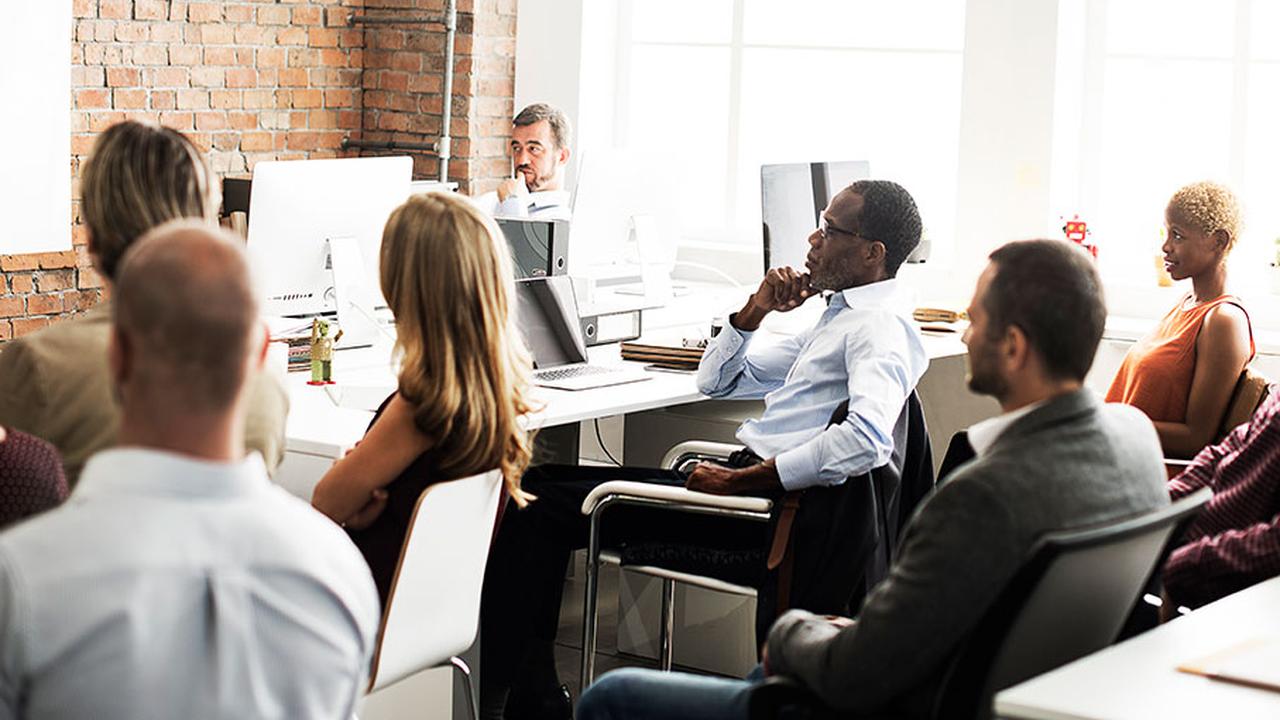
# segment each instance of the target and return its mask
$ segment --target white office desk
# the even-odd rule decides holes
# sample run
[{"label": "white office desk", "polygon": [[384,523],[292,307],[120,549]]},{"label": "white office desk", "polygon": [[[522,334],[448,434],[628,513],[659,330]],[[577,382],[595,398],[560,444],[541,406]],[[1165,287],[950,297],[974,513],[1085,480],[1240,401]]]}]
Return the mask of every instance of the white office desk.
[{"label": "white office desk", "polygon": [[[307,384],[309,373],[291,373],[285,382],[291,405],[286,427],[286,458],[276,476],[278,482],[299,496],[309,499],[311,490],[330,464],[362,437],[373,416],[372,412],[337,406],[330,393],[350,392],[379,400],[389,394],[394,385],[387,347],[335,351],[333,376],[337,382],[332,391]],[[550,427],[698,401],[706,398],[697,390],[694,375],[650,370],[648,380],[581,391],[566,391],[535,387],[532,396],[543,407],[528,418],[530,428]],[[590,348],[589,355],[593,362],[620,363],[618,345]]]},{"label": "white office desk", "polygon": [[[290,373],[285,382],[291,405],[286,426],[285,459],[276,473],[277,482],[307,500],[313,487],[331,464],[364,435],[373,412],[336,406],[330,392],[349,392],[361,395],[366,408],[386,397],[394,386],[387,344],[370,348],[335,351],[333,376],[337,382],[332,391],[307,384],[309,373]],[[707,400],[698,390],[692,373],[650,371],[646,381],[580,391],[566,391],[534,387],[534,398],[544,406],[528,418],[530,428],[550,427]],[[956,335],[925,336],[925,345],[932,361],[964,355],[964,346]],[[620,363],[618,345],[607,345],[589,349],[591,362]]]},{"label": "white office desk", "polygon": [[1280,693],[1236,685],[1176,671],[1176,665],[1205,656],[1251,638],[1280,635],[1280,577],[1227,597],[1135,638],[998,693],[994,702],[997,717],[1031,720],[1185,720],[1280,718]]}]

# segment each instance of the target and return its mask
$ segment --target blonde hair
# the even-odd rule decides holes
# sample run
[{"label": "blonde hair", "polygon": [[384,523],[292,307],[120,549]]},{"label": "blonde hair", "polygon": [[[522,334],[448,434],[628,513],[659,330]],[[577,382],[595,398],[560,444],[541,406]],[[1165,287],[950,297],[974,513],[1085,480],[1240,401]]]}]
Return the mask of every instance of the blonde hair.
[{"label": "blonde hair", "polygon": [[218,200],[209,169],[202,154],[189,138],[174,129],[133,121],[124,121],[109,128],[100,135],[84,170],[81,184],[82,216],[88,230],[90,249],[101,272],[113,281],[120,261],[131,244],[149,230],[171,220],[186,218],[202,219],[212,224],[216,218]]},{"label": "blonde hair", "polygon": [[414,196],[394,211],[384,229],[380,257],[381,289],[397,321],[396,353],[400,360],[399,393],[412,405],[416,427],[433,440],[440,471],[448,477],[461,477],[500,468],[510,495],[522,507],[532,497],[520,489],[520,480],[531,454],[531,441],[520,417],[533,409],[529,396],[531,360],[515,324],[513,268],[509,250],[493,221],[459,196],[433,193]]},{"label": "blonde hair", "polygon": [[1169,202],[1168,208],[1178,213],[1200,231],[1210,235],[1219,230],[1225,231],[1229,236],[1223,252],[1229,253],[1237,241],[1241,225],[1241,212],[1239,203],[1233,192],[1227,186],[1209,181],[1201,181],[1184,186],[1175,193]]}]

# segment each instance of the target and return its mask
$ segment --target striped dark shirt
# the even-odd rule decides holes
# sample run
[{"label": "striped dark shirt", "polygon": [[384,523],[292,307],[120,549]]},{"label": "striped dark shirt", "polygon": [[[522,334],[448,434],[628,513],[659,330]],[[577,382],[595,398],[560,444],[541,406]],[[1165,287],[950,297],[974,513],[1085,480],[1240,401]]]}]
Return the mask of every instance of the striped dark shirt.
[{"label": "striped dark shirt", "polygon": [[1164,567],[1163,580],[1168,595],[1178,604],[1196,607],[1280,574],[1280,393],[1272,393],[1248,422],[1234,429],[1221,443],[1205,448],[1185,471],[1169,482],[1170,495],[1175,500],[1206,485],[1215,494],[1192,524]]}]

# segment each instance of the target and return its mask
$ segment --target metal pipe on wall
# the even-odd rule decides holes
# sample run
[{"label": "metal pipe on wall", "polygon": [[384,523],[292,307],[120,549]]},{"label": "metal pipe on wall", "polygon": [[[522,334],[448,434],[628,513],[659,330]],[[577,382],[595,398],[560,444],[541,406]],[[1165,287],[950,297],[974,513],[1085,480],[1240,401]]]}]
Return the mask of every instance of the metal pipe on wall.
[{"label": "metal pipe on wall", "polygon": [[448,167],[451,156],[451,128],[453,93],[454,59],[454,49],[457,26],[457,17],[456,0],[447,0],[445,15],[446,36],[445,41],[445,59],[442,108],[442,125],[440,138],[438,142],[439,170],[439,182],[443,183],[448,182]]}]

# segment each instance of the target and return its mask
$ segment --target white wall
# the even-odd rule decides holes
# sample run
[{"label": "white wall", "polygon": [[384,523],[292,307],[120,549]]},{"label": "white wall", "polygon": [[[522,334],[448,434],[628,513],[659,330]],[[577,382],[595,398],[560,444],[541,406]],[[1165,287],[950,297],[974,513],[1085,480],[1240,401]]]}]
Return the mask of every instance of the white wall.
[{"label": "white wall", "polygon": [[[1071,163],[1053,161],[1067,149],[1055,146],[1055,121],[1072,120],[1076,126],[1061,128],[1068,135],[1080,134],[1081,113],[1055,113],[1055,107],[1080,107],[1079,85],[1083,50],[1076,41],[1083,40],[1081,0],[955,0],[966,4],[965,53],[961,96],[956,233],[953,253],[941,253],[937,262],[903,268],[902,278],[919,289],[922,303],[964,307],[989,250],[1006,241],[1028,237],[1059,236],[1056,217],[1067,210],[1054,200],[1080,179],[1064,171]],[[579,152],[599,142],[611,146],[615,133],[617,13],[633,0],[519,0],[515,91],[517,104],[541,98],[564,105],[579,130]],[[1113,314],[1153,319],[1162,315],[1185,289],[1118,288],[1108,288],[1108,302]],[[758,256],[738,258],[745,253],[691,245],[681,248],[681,257],[704,262],[718,254],[730,271],[758,272]],[[1280,305],[1274,295],[1261,291],[1245,297],[1258,329],[1280,330]]]},{"label": "white wall", "polygon": [[4,166],[0,176],[0,214],[5,226],[0,232],[0,254],[69,250],[71,246],[71,183],[70,160],[71,64],[69,59],[72,25],[70,0],[50,2],[6,2],[4,25],[12,30],[0,46],[0,97],[19,103],[22,111],[7,109],[0,111],[0,137],[5,141]]}]

